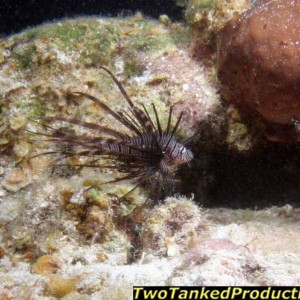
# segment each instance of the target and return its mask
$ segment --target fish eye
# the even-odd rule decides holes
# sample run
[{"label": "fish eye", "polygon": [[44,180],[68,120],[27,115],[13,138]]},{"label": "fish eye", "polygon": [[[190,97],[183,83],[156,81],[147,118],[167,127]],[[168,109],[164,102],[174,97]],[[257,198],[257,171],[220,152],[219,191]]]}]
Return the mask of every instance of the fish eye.
[{"label": "fish eye", "polygon": [[181,146],[179,150],[181,154],[184,154],[185,153],[187,149],[183,146],[182,147]]}]

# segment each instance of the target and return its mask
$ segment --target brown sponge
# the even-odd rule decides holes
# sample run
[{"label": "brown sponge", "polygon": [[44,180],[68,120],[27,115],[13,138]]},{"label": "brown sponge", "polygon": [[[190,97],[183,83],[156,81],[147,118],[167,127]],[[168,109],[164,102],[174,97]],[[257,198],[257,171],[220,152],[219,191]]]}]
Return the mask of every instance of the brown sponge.
[{"label": "brown sponge", "polygon": [[300,132],[297,138],[297,129],[294,125],[300,121],[300,0],[263,0],[257,2],[255,6],[240,15],[236,15],[229,21],[219,35],[218,56],[218,75],[221,85],[221,91],[226,101],[233,104],[242,112],[251,118],[263,123],[268,130],[273,129],[272,138],[278,134],[277,139],[291,139],[294,134],[294,140],[300,140]]}]

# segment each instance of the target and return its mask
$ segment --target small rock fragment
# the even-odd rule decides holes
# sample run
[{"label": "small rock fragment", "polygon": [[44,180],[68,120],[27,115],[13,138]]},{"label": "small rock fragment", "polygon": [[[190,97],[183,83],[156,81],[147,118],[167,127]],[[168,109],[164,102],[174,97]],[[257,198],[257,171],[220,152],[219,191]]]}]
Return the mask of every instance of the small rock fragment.
[{"label": "small rock fragment", "polygon": [[75,280],[73,279],[67,279],[59,275],[54,274],[49,276],[49,280],[47,284],[48,287],[50,292],[54,297],[61,298],[69,294],[74,291],[75,287]]},{"label": "small rock fragment", "polygon": [[3,187],[9,191],[16,192],[22,188],[29,184],[28,179],[28,175],[21,169],[14,169],[4,177],[4,179],[2,183]]},{"label": "small rock fragment", "polygon": [[40,257],[39,257],[33,267],[33,271],[37,274],[42,275],[47,275],[56,273],[59,268],[60,263],[59,260],[51,255],[44,255]]},{"label": "small rock fragment", "polygon": [[30,144],[28,142],[24,141],[20,141],[16,143],[15,144],[13,150],[15,155],[22,158],[27,156],[30,150]]}]

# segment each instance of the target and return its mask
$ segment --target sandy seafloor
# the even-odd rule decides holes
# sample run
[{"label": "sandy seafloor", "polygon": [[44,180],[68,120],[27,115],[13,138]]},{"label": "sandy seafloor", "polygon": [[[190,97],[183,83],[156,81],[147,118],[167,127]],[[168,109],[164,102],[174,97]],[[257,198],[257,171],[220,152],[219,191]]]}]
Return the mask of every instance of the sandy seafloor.
[{"label": "sandy seafloor", "polygon": [[[284,207],[272,207],[259,210],[242,209],[208,208],[201,207],[201,194],[191,198],[177,195],[155,204],[143,206],[147,193],[144,189],[137,190],[122,204],[116,199],[132,187],[131,183],[120,183],[102,187],[100,183],[118,174],[86,168],[79,170],[73,167],[74,161],[69,161],[69,166],[53,173],[47,165],[53,158],[42,155],[29,161],[28,157],[47,151],[53,151],[53,145],[43,141],[43,136],[33,136],[24,129],[42,133],[46,128],[35,122],[46,116],[75,117],[80,120],[109,123],[101,111],[89,101],[69,96],[73,90],[88,92],[106,101],[117,109],[127,107],[111,80],[96,66],[107,65],[120,80],[135,103],[143,103],[149,108],[153,101],[158,108],[163,126],[167,121],[168,109],[172,104],[176,115],[185,110],[181,133],[184,138],[194,133],[200,120],[212,122],[211,135],[218,135],[223,118],[214,67],[192,56],[190,51],[191,33],[184,25],[171,23],[165,16],[159,21],[149,20],[138,14],[130,18],[111,19],[83,18],[58,22],[31,29],[0,41],[0,86],[1,92],[0,139],[2,152],[0,160],[0,299],[132,299],[132,285],[300,285],[299,259],[300,239],[300,210],[286,203]],[[85,195],[82,190],[91,185],[96,186],[91,194]],[[81,128],[74,128],[79,134],[84,133]],[[59,128],[59,124],[50,125]]]}]

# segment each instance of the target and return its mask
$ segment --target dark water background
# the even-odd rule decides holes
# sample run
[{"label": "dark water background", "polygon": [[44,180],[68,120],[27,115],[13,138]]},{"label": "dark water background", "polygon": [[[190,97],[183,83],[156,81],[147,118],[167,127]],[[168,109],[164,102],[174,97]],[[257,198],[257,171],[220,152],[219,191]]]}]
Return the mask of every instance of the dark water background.
[{"label": "dark water background", "polygon": [[175,0],[100,0],[85,0],[83,1],[75,0],[10,0],[0,0],[0,34],[3,36],[10,34],[19,32],[30,26],[35,26],[45,22],[68,17],[73,17],[87,15],[92,15],[113,16],[134,14],[135,12],[140,11],[146,16],[157,18],[162,14],[167,14],[173,21],[181,20],[183,15],[183,7],[177,5]]}]

